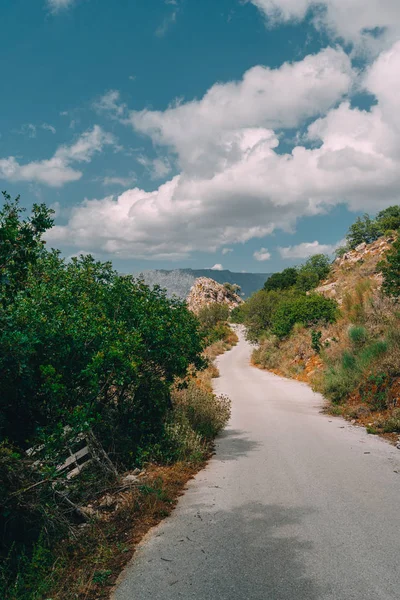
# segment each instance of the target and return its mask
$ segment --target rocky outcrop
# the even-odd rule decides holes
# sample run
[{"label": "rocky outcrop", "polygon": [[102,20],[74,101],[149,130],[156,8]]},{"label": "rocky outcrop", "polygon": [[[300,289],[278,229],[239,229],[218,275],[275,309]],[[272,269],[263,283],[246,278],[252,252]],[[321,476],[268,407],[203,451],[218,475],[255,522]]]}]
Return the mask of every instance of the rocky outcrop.
[{"label": "rocky outcrop", "polygon": [[243,302],[239,295],[235,291],[234,287],[229,284],[220,284],[210,278],[202,277],[197,279],[191,289],[187,298],[187,303],[190,310],[196,314],[205,306],[217,303],[227,305],[231,310]]},{"label": "rocky outcrop", "polygon": [[371,282],[372,288],[377,290],[381,287],[383,278],[379,268],[379,263],[383,260],[386,253],[390,249],[394,239],[387,237],[382,237],[370,244],[362,243],[354,249],[337,258],[334,262],[329,278],[320,285],[315,291],[327,297],[336,299],[340,305],[345,295],[349,293],[354,293],[358,282],[367,279]]},{"label": "rocky outcrop", "polygon": [[344,254],[343,256],[336,259],[335,263],[339,268],[348,266],[368,260],[374,257],[382,258],[389,249],[394,238],[383,237],[370,244],[363,243],[359,245],[354,249]]}]

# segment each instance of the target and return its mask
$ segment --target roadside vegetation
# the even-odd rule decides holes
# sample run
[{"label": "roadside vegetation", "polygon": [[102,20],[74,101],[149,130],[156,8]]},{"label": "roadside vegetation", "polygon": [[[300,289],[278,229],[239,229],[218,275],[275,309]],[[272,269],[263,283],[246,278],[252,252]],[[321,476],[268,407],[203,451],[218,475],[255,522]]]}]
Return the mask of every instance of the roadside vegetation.
[{"label": "roadside vegetation", "polygon": [[258,344],[253,354],[254,364],[282,375],[308,382],[331,401],[331,413],[344,415],[365,425],[371,433],[391,434],[394,440],[400,432],[400,241],[397,236],[400,225],[400,206],[394,206],[380,212],[375,219],[366,214],[351,226],[347,238],[347,246],[337,251],[338,258],[332,265],[326,256],[313,257],[300,267],[287,269],[272,276],[262,290],[253,295],[246,303],[234,311],[232,316],[234,320],[245,324],[249,339]]},{"label": "roadside vegetation", "polygon": [[[188,310],[184,301],[168,297],[160,287],[149,288],[140,280],[118,274],[109,263],[102,263],[87,255],[65,261],[57,250],[48,250],[42,237],[53,224],[52,212],[44,205],[34,205],[31,215],[25,216],[18,199],[12,200],[5,192],[0,217],[0,595],[3,600],[85,599],[106,597],[115,576],[131,556],[136,542],[147,529],[170,511],[183,485],[209,456],[213,440],[230,417],[230,400],[212,394],[211,378],[218,374],[210,359],[235,343],[235,336],[227,325],[228,313],[217,306],[206,309],[197,317]],[[132,474],[133,488],[124,482],[123,475]],[[77,462],[82,455],[90,457],[82,467]]]}]

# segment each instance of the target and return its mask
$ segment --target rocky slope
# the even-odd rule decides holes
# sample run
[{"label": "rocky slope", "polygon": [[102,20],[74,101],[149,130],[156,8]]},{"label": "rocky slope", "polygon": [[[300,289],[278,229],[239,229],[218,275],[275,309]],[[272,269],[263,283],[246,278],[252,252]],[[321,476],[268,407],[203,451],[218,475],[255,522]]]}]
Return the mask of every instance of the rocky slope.
[{"label": "rocky slope", "polygon": [[341,305],[346,294],[353,293],[358,282],[362,280],[369,279],[373,288],[379,289],[382,283],[382,276],[378,268],[378,263],[381,261],[393,242],[393,238],[383,237],[370,244],[363,243],[335,260],[332,270],[328,279],[319,286],[316,291],[328,297],[335,298]]},{"label": "rocky slope", "polygon": [[205,277],[200,277],[195,282],[191,288],[187,298],[187,302],[189,309],[195,313],[197,313],[205,306],[215,303],[223,304],[227,305],[231,310],[243,302],[239,295],[234,292],[230,286],[225,286],[218,283],[212,279]]}]

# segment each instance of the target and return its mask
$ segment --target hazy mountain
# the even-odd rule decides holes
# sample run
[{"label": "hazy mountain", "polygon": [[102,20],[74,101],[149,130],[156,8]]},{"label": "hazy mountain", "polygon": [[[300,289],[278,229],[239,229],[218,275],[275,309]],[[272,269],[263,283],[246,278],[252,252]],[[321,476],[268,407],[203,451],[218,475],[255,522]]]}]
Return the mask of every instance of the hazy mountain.
[{"label": "hazy mountain", "polygon": [[169,295],[175,295],[182,298],[186,298],[195,280],[200,277],[207,277],[222,284],[227,282],[233,284],[238,284],[241,288],[243,297],[248,297],[254,292],[262,288],[265,282],[271,274],[269,273],[235,273],[225,269],[221,271],[209,269],[177,269],[175,270],[158,270],[146,271],[134,274],[137,276],[141,275],[149,286],[158,285],[163,288],[167,289]]}]

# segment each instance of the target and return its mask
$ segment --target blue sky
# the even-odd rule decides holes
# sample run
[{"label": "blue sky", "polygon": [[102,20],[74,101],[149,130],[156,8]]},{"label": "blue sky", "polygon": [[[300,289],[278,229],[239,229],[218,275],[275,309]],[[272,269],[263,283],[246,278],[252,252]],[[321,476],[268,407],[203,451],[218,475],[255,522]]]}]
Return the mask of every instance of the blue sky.
[{"label": "blue sky", "polygon": [[117,3],[109,0],[3,0],[0,9],[3,39],[0,67],[3,86],[0,116],[0,176],[2,189],[21,196],[25,207],[42,200],[56,209],[56,225],[49,235],[49,243],[67,256],[88,251],[103,259],[110,259],[123,272],[154,268],[205,267],[220,265],[231,270],[271,272],[299,262],[316,251],[332,252],[356,216],[399,202],[400,164],[400,5],[397,0],[247,0],[121,0]]}]

